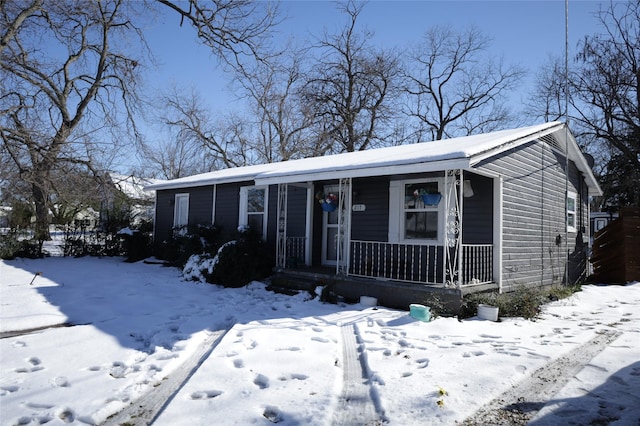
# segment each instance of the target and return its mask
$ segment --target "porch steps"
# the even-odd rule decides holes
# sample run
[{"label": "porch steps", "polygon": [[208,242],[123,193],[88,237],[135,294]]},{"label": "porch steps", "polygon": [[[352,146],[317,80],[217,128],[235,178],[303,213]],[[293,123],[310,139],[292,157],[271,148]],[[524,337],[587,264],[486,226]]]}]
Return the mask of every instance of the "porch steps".
[{"label": "porch steps", "polygon": [[460,313],[462,298],[462,290],[393,281],[335,275],[335,273],[311,268],[298,268],[296,269],[276,269],[271,278],[271,285],[285,289],[300,290],[312,292],[318,287],[329,287],[332,293],[341,297],[348,303],[357,303],[361,296],[369,296],[377,299],[380,306],[409,311],[411,304],[417,303],[436,308],[440,315],[456,315]]}]

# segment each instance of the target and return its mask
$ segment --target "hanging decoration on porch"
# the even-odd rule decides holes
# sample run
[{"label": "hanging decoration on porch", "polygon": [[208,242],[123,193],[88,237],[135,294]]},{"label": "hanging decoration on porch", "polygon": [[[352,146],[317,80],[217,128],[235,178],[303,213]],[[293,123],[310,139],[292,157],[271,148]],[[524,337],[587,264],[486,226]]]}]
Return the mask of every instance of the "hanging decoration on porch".
[{"label": "hanging decoration on porch", "polygon": [[331,212],[335,211],[338,206],[339,200],[337,195],[333,193],[329,193],[325,194],[324,192],[320,191],[316,193],[316,198],[324,211]]}]

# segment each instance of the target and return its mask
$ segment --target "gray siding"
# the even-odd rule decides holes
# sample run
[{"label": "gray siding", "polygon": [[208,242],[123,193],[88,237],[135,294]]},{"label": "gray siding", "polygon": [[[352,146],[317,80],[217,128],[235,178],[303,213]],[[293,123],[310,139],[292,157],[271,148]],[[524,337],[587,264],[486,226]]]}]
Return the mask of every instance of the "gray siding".
[{"label": "gray siding", "polygon": [[175,194],[189,193],[189,208],[188,225],[205,224],[211,224],[213,203],[213,186],[204,186],[200,187],[157,191],[156,197],[156,204],[155,237],[156,241],[162,241],[169,236],[173,226],[174,216]]},{"label": "gray siding", "polygon": [[234,233],[238,226],[239,206],[239,196],[241,184],[239,183],[234,183],[228,184],[217,185],[216,191],[215,220],[215,224],[221,228],[226,233]]},{"label": "gray siding", "polygon": [[352,239],[368,241],[387,241],[388,237],[389,219],[389,183],[390,181],[388,177],[381,178],[357,179],[352,180],[353,200],[353,204],[364,204],[366,209],[362,212],[352,212],[351,231]]},{"label": "gray siding", "polygon": [[463,209],[462,240],[463,244],[491,244],[493,241],[493,179],[467,172],[465,172],[463,179],[469,180],[473,191],[473,196],[469,197],[463,199]]},{"label": "gray siding", "polygon": [[[287,199],[288,203],[287,208],[287,235],[291,237],[304,237],[306,232],[306,223],[307,205],[307,189],[305,188],[289,185],[287,191]],[[277,186],[275,190],[277,193]]]},{"label": "gray siding", "polygon": [[[566,260],[566,255],[564,251],[566,203],[566,192],[564,168],[565,164],[564,156],[560,155],[543,142],[534,141],[481,162],[477,167],[503,176],[503,289],[508,292],[520,286],[548,285],[563,281]],[[578,192],[571,182],[568,189]]]}]

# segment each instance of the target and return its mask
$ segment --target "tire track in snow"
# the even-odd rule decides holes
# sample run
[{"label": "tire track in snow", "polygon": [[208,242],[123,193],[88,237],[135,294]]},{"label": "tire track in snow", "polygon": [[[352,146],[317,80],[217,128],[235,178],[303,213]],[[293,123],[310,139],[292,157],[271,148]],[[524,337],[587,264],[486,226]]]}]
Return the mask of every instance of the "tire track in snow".
[{"label": "tire track in snow", "polygon": [[372,386],[363,344],[358,344],[357,339],[359,333],[356,324],[341,326],[343,358],[343,389],[339,398],[333,422],[334,425],[379,425],[384,423],[382,412],[378,399]]},{"label": "tire track in snow", "polygon": [[173,399],[178,392],[210,355],[222,339],[231,329],[232,325],[225,329],[214,331],[204,340],[187,360],[167,377],[157,386],[122,410],[107,419],[101,426],[119,426],[124,424],[134,426],[151,425]]},{"label": "tire track in snow", "polygon": [[526,425],[547,402],[568,383],[570,379],[580,371],[597,355],[622,334],[621,332],[609,330],[598,331],[592,339],[535,371],[532,375],[510,389],[468,418],[461,424],[465,426],[471,426],[491,424],[498,425]]}]

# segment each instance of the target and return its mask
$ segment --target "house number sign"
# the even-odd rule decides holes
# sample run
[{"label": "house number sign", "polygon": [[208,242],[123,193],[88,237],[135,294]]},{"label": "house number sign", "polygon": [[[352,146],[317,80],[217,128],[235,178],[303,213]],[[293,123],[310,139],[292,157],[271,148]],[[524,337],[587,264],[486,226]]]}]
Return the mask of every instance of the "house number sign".
[{"label": "house number sign", "polygon": [[352,211],[357,212],[362,212],[366,210],[366,205],[364,204],[354,204],[352,207]]}]

